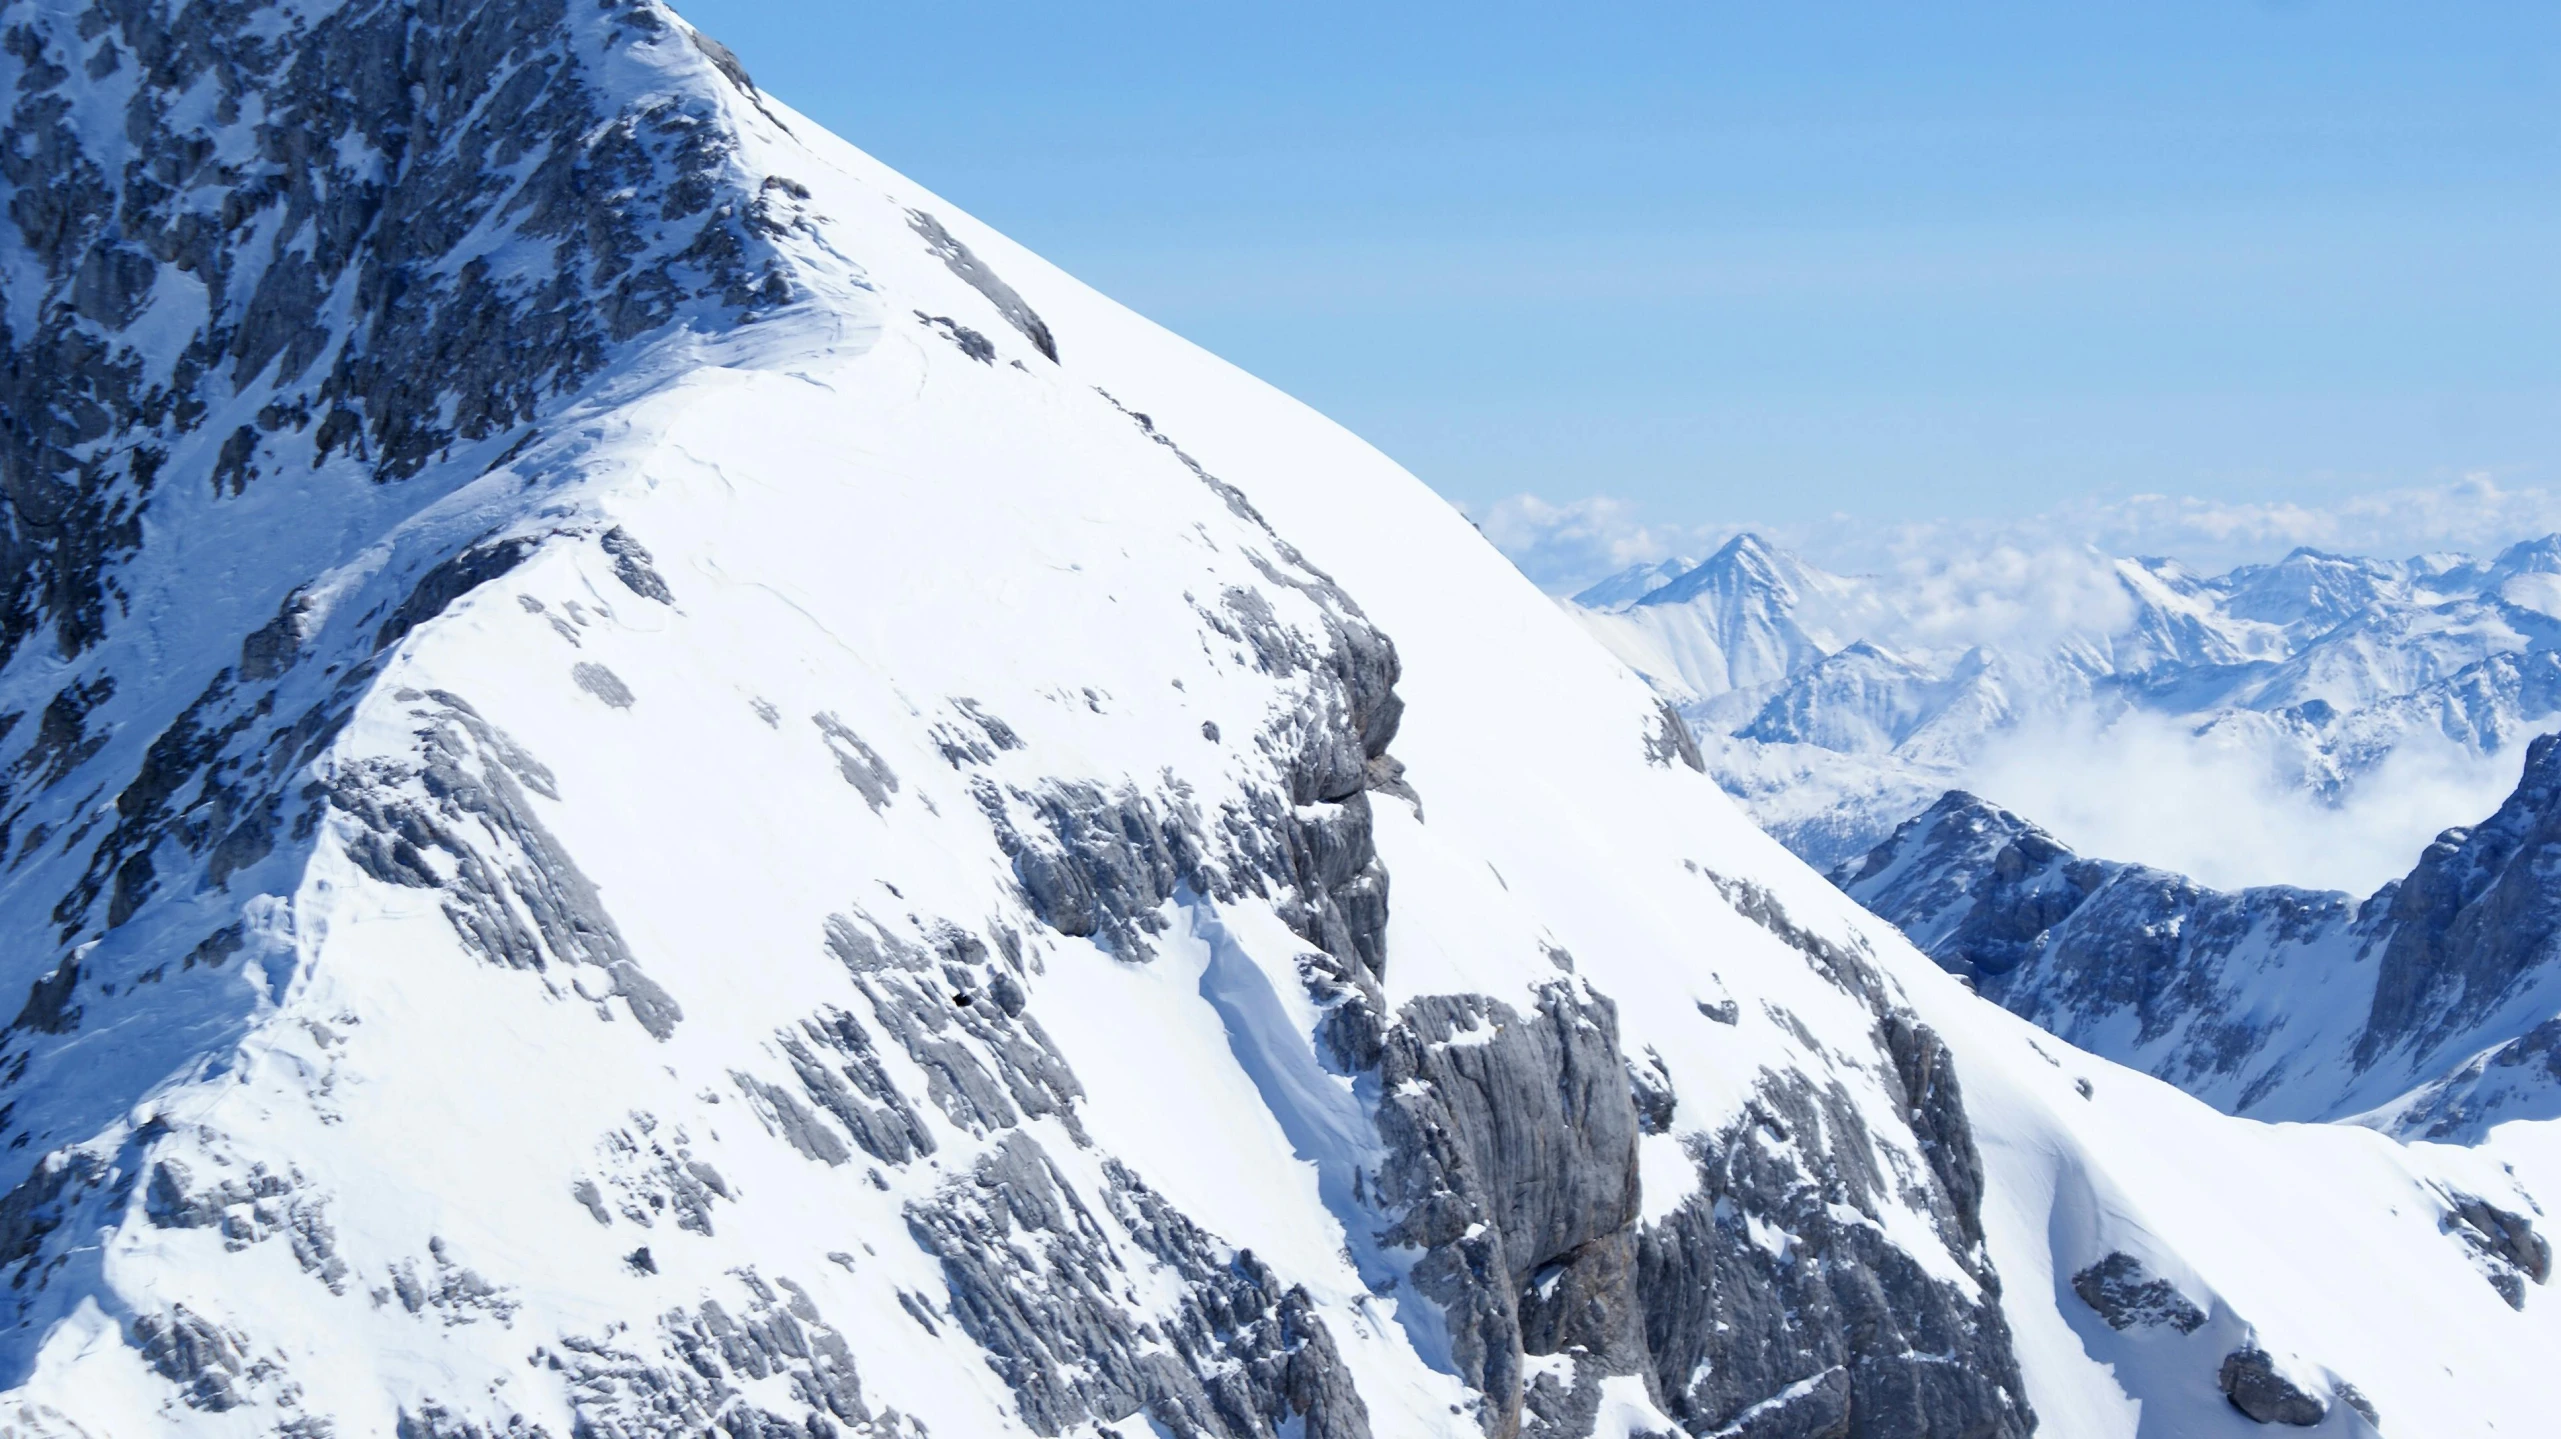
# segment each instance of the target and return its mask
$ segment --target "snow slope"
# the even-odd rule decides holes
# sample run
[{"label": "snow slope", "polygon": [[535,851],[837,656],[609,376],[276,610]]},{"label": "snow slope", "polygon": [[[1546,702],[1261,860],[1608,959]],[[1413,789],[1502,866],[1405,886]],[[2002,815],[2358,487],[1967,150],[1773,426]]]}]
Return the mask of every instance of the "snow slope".
[{"label": "snow slope", "polygon": [[2220,1435],[2292,1410],[2340,1433],[2533,1433],[2554,1326],[2533,1230],[2561,1174],[2544,1125],[2509,1125],[2472,1148],[2397,1144],[2367,1129],[2253,1124],[2055,1042],[1980,1000],[1775,844],[1679,758],[1653,694],[1416,481],[1321,417],[1113,305],[782,106],[659,6],[17,4],[5,11],[16,237],[6,240],[21,431],[5,496],[20,558],[57,578],[23,592],[4,670],[13,857],[0,889],[8,984],[29,994],[6,1036],[0,1426],[24,1435],[1269,1434]]}]

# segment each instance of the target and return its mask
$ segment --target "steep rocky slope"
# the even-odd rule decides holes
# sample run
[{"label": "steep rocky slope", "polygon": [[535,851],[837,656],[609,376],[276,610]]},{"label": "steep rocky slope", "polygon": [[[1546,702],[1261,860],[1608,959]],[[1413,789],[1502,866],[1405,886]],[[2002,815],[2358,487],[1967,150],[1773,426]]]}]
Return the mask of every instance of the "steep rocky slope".
[{"label": "steep rocky slope", "polygon": [[2533,741],[2517,791],[2483,824],[2442,834],[2407,876],[2368,898],[2276,887],[2222,893],[2152,868],[2080,857],[2016,815],[1956,791],[1834,879],[1866,907],[1900,925],[1921,948],[2009,1009],[2093,1051],[2144,1069],[2232,1112],[2279,1120],[2363,1117],[2399,1132],[2431,1138],[2474,1138],[2505,1119],[2561,1119],[2561,901],[2551,877],[2561,865],[2561,736]]},{"label": "steep rocky slope", "polygon": [[[2531,1428],[2554,1323],[2523,1275],[2561,1154],[2399,1148],[2366,1131],[2265,1129],[2053,1043],[1967,993],[1724,804],[1655,700],[1409,476],[1320,418],[1106,302],[758,91],[740,61],[656,4],[15,2],[0,9],[9,102],[6,517],[18,576],[1,679],[0,982],[27,998],[0,1042],[0,1427],[21,1435],[1210,1435],[1214,1436],[2247,1434],[2268,1417],[2348,1433]],[[2360,1254],[2353,1303],[2303,1277]]]}]

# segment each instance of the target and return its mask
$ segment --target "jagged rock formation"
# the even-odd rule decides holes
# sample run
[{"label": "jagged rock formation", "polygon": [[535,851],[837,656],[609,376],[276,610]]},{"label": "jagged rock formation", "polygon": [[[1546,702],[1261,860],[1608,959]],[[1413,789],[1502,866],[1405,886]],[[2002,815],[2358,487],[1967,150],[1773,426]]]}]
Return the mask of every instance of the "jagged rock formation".
[{"label": "jagged rock formation", "polygon": [[2166,1326],[2182,1334],[2192,1334],[2206,1322],[2207,1315],[2166,1279],[2149,1276],[2139,1259],[2119,1251],[2072,1276],[2073,1293],[2116,1330]]},{"label": "jagged rock formation", "polygon": [[2236,1409],[2258,1423],[2303,1427],[2317,1426],[2328,1414],[2329,1405],[2320,1395],[2307,1391],[2279,1372],[2267,1352],[2249,1347],[2227,1355],[2217,1372],[2217,1383]]},{"label": "jagged rock formation", "polygon": [[[17,1434],[1064,1436],[1967,1436],[2126,1432],[2124,1413],[2187,1415],[2242,1339],[2227,1282],[2291,1374],[2353,1370],[2395,1409],[2505,1419],[2533,1411],[2505,1385],[2457,1387],[2437,1359],[2545,1333],[2481,1277],[2542,1266],[2534,1184],[2321,1141],[2281,1150],[2199,1108],[2076,1088],[2029,1038],[1717,803],[1686,730],[1411,479],[1322,421],[1117,309],[762,94],[742,61],[655,3],[14,3],[0,8],[9,206],[1,491],[12,579],[0,634],[0,982],[27,996],[0,1040],[0,1427]],[[2097,1366],[2065,1275],[2138,1248],[2199,1254],[2178,1290],[2215,1314],[2173,1364]],[[2429,1317],[2396,1302],[2342,1331],[2327,1299],[2252,1285],[2203,1225],[2258,1225],[2271,1252],[2396,1251]],[[2210,1150],[2232,1198],[2204,1217],[2162,1190],[2155,1140]],[[2356,1202],[2271,1219],[2310,1171]],[[2401,1200],[2424,1187],[2456,1226],[2404,1236]]]},{"label": "jagged rock formation", "polygon": [[1861,861],[1835,872],[1835,882],[1989,997],[2073,1042],[2153,1073],[2233,1112],[2273,1118],[2335,1118],[2367,1113],[2399,1132],[2433,1138],[2473,1137],[2502,1119],[2561,1117],[2561,1071],[2549,1063],[2561,994],[2551,955],[2561,910],[2548,878],[2561,842],[2561,737],[2533,741],[2518,788],[2488,821],[2441,835],[2407,876],[2368,898],[2276,887],[2221,893],[2143,866],[2082,858],[2024,820],[1973,796],[1953,791]]}]

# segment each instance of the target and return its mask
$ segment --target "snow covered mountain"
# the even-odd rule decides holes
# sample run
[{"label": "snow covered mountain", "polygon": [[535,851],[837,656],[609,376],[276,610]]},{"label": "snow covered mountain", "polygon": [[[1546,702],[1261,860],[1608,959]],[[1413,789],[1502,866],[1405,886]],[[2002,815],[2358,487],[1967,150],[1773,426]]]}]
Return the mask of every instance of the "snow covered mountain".
[{"label": "snow covered mountain", "polygon": [[2016,815],[1956,791],[1834,878],[1848,893],[2003,1006],[2092,1051],[2150,1072],[2228,1111],[2273,1120],[2355,1120],[2410,1137],[2473,1140],[2507,1119],[2561,1119],[2561,902],[2550,877],[2561,870],[2561,736],[2533,741],[2519,789],[2485,822],[2442,834],[2408,875],[2369,897],[2277,887],[2218,893],[2158,869],[2080,857]]},{"label": "snow covered mountain", "polygon": [[[1208,1435],[2066,1436],[2533,1433],[2560,1324],[2539,1216],[2561,1188],[2561,1135],[2512,1123],[2467,1147],[2399,1145],[2365,1128],[2261,1126],[2063,1045],[1975,996],[1724,803],[1655,697],[1417,482],[1325,420],[1103,299],[758,91],[743,64],[652,0],[16,0],[0,8],[5,533],[12,581],[0,638],[0,983],[27,996],[0,1041],[0,1431],[26,1436]],[[1736,632],[1728,676],[1797,654]]]},{"label": "snow covered mountain", "polygon": [[2443,554],[2392,563],[2299,550],[2282,561],[2205,578],[2169,561],[2081,556],[2068,571],[1971,581],[1952,575],[1833,576],[1748,534],[1667,579],[1657,568],[1613,578],[1574,597],[1576,618],[1673,701],[1696,730],[1718,779],[1796,851],[1823,867],[1855,859],[1947,789],[1999,782],[1984,769],[2025,733],[2074,739],[2144,716],[2196,751],[2240,758],[2273,789],[2339,805],[2399,756],[2457,764],[2508,753],[2561,715],[2561,536],[2515,546],[2486,563]]}]

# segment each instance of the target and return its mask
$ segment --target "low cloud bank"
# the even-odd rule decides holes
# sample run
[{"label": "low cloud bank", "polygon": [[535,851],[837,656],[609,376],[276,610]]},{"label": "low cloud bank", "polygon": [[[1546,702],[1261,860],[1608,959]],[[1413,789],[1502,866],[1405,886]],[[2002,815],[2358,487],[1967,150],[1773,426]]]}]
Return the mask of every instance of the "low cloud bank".
[{"label": "low cloud bank", "polygon": [[2522,747],[2484,757],[2444,740],[2413,739],[2349,785],[2337,805],[2325,803],[2300,781],[2277,750],[2228,733],[2197,734],[2174,720],[2130,710],[2104,725],[2088,714],[2009,735],[1965,776],[1966,787],[2036,823],[2085,856],[2150,863],[2224,890],[2271,883],[2344,890],[2362,896],[2408,872],[2429,840],[2448,826],[2475,824],[2490,815],[2514,788],[2522,770]]}]

